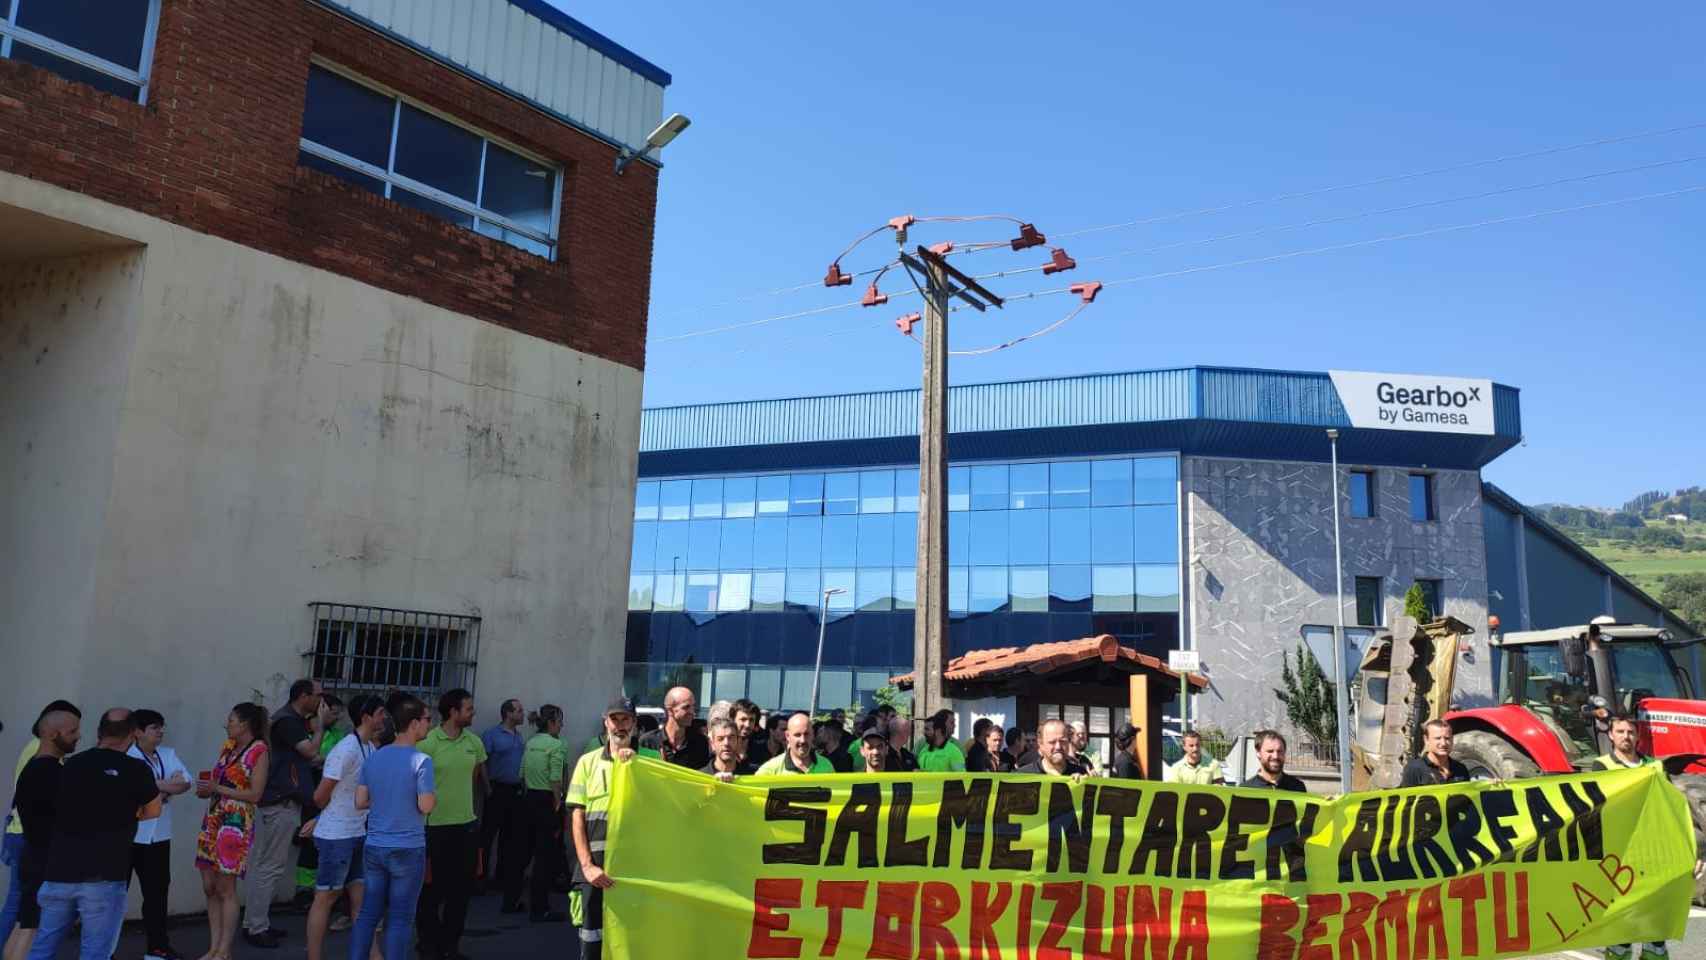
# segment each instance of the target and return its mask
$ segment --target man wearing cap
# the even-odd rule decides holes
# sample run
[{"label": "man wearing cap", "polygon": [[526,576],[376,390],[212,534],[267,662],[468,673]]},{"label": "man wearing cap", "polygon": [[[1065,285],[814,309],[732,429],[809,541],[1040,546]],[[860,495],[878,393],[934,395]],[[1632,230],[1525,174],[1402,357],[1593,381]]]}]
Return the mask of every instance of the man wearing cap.
[{"label": "man wearing cap", "polygon": [[565,804],[570,811],[572,839],[576,856],[574,879],[581,902],[580,942],[582,960],[599,960],[602,943],[602,893],[616,883],[603,869],[614,765],[631,760],[635,755],[633,744],[636,718],[632,702],[623,695],[610,700],[604,712],[605,745],[588,752],[576,762],[566,793]]},{"label": "man wearing cap", "polygon": [[810,774],[830,774],[836,772],[829,761],[815,753],[811,720],[804,712],[796,712],[787,719],[785,731],[785,749],[759,767],[757,775]]},{"label": "man wearing cap", "polygon": [[886,735],[879,726],[871,726],[863,733],[858,746],[863,763],[863,770],[868,773],[883,773],[889,771],[890,745]]},{"label": "man wearing cap", "polygon": [[734,721],[727,719],[717,719],[709,723],[709,740],[712,759],[699,770],[724,782],[732,781],[736,777],[756,773],[757,765],[749,763],[741,755],[743,740]]}]

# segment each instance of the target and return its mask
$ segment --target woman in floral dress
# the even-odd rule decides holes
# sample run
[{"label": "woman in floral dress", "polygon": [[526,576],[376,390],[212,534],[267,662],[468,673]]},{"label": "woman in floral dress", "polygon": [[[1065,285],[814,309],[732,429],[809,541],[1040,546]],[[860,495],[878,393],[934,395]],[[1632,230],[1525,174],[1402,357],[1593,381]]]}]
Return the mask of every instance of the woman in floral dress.
[{"label": "woman in floral dress", "polygon": [[227,738],[209,779],[197,779],[196,796],[213,799],[197,839],[195,864],[202,873],[203,887],[208,905],[210,948],[201,960],[230,960],[240,909],[236,882],[244,873],[253,836],[256,804],[263,791],[268,774],[265,709],[253,703],[236,704],[226,720]]}]

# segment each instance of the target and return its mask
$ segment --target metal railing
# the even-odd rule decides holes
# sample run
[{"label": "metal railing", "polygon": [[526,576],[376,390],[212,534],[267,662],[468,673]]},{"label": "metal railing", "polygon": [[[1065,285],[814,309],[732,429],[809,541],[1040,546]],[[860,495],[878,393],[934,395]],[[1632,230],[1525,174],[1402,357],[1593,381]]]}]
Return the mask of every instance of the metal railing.
[{"label": "metal railing", "polygon": [[318,601],[311,603],[314,624],[311,645],[303,654],[310,677],[320,681],[325,689],[346,698],[357,693],[385,695],[395,691],[408,692],[433,702],[440,693],[457,687],[473,690],[481,624],[481,617]]}]

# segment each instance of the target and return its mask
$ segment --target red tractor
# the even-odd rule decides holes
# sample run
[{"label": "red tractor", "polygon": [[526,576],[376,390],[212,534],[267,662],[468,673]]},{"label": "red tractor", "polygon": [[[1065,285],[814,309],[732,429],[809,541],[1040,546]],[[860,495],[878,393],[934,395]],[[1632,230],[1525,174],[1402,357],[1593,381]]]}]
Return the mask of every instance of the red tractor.
[{"label": "red tractor", "polygon": [[[1504,655],[1498,683],[1499,706],[1454,711],[1446,715],[1454,730],[1453,754],[1478,778],[1507,780],[1596,768],[1595,759],[1611,750],[1606,734],[1609,714],[1624,711],[1636,717],[1641,752],[1661,760],[1688,801],[1701,851],[1706,852],[1706,701],[1696,699],[1688,673],[1677,663],[1673,652],[1702,641],[1676,639],[1666,630],[1646,626],[1617,624],[1603,617],[1586,626],[1508,633],[1491,641]],[[1696,888],[1697,903],[1706,895],[1705,886]]]}]

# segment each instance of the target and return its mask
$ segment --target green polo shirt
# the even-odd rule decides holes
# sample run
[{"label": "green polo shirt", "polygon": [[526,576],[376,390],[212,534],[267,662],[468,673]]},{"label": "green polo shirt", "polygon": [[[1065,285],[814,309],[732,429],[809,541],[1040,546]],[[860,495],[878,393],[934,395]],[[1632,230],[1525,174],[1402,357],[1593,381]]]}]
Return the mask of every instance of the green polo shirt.
[{"label": "green polo shirt", "polygon": [[437,804],[427,820],[428,827],[462,825],[476,820],[473,796],[475,769],[488,758],[483,744],[477,735],[465,729],[453,740],[447,737],[441,725],[434,727],[418,745],[420,751],[432,758],[437,789]]},{"label": "green polo shirt", "polygon": [[808,773],[813,774],[832,774],[836,772],[832,764],[825,757],[815,754],[811,769],[807,771],[800,771],[785,752],[765,761],[758,769],[755,775],[779,775]]},{"label": "green polo shirt", "polygon": [[529,739],[525,745],[522,763],[522,778],[527,790],[551,790],[554,784],[562,783],[567,762],[567,752],[560,738],[545,732],[539,732]]},{"label": "green polo shirt", "polygon": [[915,751],[920,772],[965,772],[965,759],[958,744],[950,740],[945,742],[941,748],[931,748],[926,741]]},{"label": "green polo shirt", "polygon": [[1167,769],[1167,780],[1175,783],[1195,785],[1218,785],[1224,780],[1221,766],[1217,760],[1204,755],[1201,763],[1194,766],[1187,760],[1182,758]]}]

